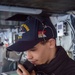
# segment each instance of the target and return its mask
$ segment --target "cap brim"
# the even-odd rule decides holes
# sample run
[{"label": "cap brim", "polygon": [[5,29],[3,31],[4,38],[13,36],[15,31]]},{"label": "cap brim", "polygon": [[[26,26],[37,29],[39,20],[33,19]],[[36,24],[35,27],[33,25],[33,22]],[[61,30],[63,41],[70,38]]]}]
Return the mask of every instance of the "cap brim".
[{"label": "cap brim", "polygon": [[21,52],[29,50],[29,49],[34,47],[38,42],[42,41],[40,38],[39,40],[27,41],[18,41],[10,46],[8,47],[7,48],[8,51],[14,51]]}]

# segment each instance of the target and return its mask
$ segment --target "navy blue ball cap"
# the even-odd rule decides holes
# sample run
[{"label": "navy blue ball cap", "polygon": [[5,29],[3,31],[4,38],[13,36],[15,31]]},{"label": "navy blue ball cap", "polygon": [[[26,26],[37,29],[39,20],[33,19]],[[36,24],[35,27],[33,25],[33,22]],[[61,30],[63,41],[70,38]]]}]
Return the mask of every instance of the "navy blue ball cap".
[{"label": "navy blue ball cap", "polygon": [[25,24],[22,24],[21,29],[22,27],[21,32],[22,30],[22,36],[18,41],[11,45],[12,46],[7,47],[7,50],[12,51],[22,52],[25,51],[30,50],[28,49],[32,48],[37,44],[42,41],[47,40],[51,38],[55,38],[54,39],[57,37],[57,33],[55,28],[51,22],[49,18],[50,17],[43,18],[42,22],[41,20],[37,18],[32,16],[28,16],[27,20],[23,23]]}]

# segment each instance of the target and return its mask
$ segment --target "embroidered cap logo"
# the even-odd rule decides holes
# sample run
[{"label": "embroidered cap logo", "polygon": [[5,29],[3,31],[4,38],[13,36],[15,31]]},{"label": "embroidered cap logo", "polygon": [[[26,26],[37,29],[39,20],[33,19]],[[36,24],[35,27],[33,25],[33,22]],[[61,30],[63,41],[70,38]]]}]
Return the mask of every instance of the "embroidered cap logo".
[{"label": "embroidered cap logo", "polygon": [[29,31],[30,30],[28,26],[26,24],[22,24],[20,29],[20,33],[19,34],[18,39],[21,39],[23,34]]}]

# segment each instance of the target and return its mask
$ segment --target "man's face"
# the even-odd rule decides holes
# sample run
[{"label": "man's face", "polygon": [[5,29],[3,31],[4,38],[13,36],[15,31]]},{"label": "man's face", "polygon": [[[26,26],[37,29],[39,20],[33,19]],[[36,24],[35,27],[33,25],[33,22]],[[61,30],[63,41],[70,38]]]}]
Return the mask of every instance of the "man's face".
[{"label": "man's face", "polygon": [[46,63],[50,58],[50,49],[48,43],[43,44],[39,43],[38,44],[31,49],[30,49],[26,52],[26,56],[28,60],[32,63],[36,65],[40,65]]}]

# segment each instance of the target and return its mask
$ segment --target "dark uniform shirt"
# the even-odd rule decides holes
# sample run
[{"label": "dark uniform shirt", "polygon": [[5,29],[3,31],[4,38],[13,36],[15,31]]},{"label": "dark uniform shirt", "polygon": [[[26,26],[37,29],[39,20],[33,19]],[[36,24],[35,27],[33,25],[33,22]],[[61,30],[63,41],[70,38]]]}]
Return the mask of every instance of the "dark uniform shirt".
[{"label": "dark uniform shirt", "polygon": [[58,46],[57,49],[56,56],[50,63],[41,65],[35,67],[36,75],[75,75],[75,61],[70,58],[69,57],[64,49],[60,46]]}]

